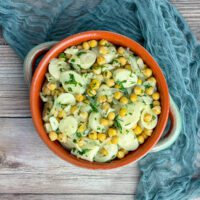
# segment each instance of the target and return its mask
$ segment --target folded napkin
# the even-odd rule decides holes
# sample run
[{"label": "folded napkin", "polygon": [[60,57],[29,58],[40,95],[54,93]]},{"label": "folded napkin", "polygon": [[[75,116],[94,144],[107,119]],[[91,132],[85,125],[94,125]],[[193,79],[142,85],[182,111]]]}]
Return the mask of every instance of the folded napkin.
[{"label": "folded napkin", "polygon": [[88,30],[108,30],[120,33],[129,37],[135,40],[145,47],[154,57],[162,68],[168,83],[170,93],[180,109],[183,121],[183,129],[176,143],[166,150],[156,153],[150,153],[138,163],[141,171],[141,176],[137,190],[136,199],[141,200],[176,200],[191,199],[196,196],[200,196],[200,47],[185,21],[173,6],[166,0],[92,0],[27,0],[16,0],[4,1],[2,0],[0,4],[0,24],[2,25],[3,35],[8,44],[16,51],[19,56],[23,59],[29,50],[35,45],[45,41],[56,40],[60,40],[75,33]]}]

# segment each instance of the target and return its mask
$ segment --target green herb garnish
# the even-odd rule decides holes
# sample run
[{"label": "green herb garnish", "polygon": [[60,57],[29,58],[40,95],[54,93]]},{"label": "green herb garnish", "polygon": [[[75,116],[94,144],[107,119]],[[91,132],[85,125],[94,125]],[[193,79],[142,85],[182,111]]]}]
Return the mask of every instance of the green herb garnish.
[{"label": "green herb garnish", "polygon": [[71,87],[70,88],[69,86],[68,91],[72,92],[73,91]]},{"label": "green herb garnish", "polygon": [[146,84],[145,86],[144,84],[145,89],[147,89],[151,87],[151,85],[150,84]]},{"label": "green herb garnish", "polygon": [[76,137],[81,138],[82,136],[82,134],[80,132],[76,132]]},{"label": "green herb garnish", "polygon": [[75,62],[75,59],[72,59],[69,61],[74,62]]},{"label": "green herb garnish", "polygon": [[77,143],[77,140],[75,139],[72,140],[74,141],[72,142]]},{"label": "green herb garnish", "polygon": [[59,58],[65,58],[66,60],[66,56],[65,53],[61,53],[60,55],[59,53]]},{"label": "green herb garnish", "polygon": [[124,92],[125,95],[128,95],[128,91],[127,90],[123,85],[123,83],[128,82],[125,80],[123,81],[116,81],[116,83],[121,87],[119,89],[123,92]]},{"label": "green herb garnish", "polygon": [[114,121],[114,126],[120,130],[121,133],[122,131],[122,127],[119,121],[121,120],[118,118],[118,117],[117,115]]},{"label": "green herb garnish", "polygon": [[68,81],[65,81],[65,84],[71,84],[77,86],[77,84],[81,86],[82,86],[82,84],[76,81],[74,75],[73,74],[69,74],[70,78]]},{"label": "green herb garnish", "polygon": [[82,55],[88,53],[86,52],[85,52],[81,51],[83,52],[78,52],[77,55],[78,57]]},{"label": "green herb garnish", "polygon": [[88,98],[90,102],[90,107],[91,107],[93,112],[98,112],[98,106],[99,106],[94,99],[88,96]]},{"label": "green herb garnish", "polygon": [[82,151],[78,151],[79,154],[82,155],[83,155],[90,151],[90,149],[83,149]]},{"label": "green herb garnish", "polygon": [[153,115],[152,118],[154,120],[157,118]]}]

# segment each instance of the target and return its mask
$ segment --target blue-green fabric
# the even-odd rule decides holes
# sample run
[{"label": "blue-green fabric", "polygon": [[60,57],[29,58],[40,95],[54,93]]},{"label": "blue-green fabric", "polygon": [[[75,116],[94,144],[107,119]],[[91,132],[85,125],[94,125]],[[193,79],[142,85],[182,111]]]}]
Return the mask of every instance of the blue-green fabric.
[{"label": "blue-green fabric", "polygon": [[141,176],[137,190],[136,199],[141,200],[189,200],[196,196],[200,196],[200,46],[191,32],[183,18],[171,4],[166,0],[69,0],[0,0],[0,23],[2,26],[4,38],[8,43],[16,52],[23,59],[29,50],[35,45],[45,41],[56,40],[60,40],[75,33],[87,30],[108,30],[123,34],[137,41],[145,47],[154,57],[161,67],[166,77],[171,95],[179,107],[183,121],[183,129],[180,136],[175,144],[170,148],[158,153],[150,153],[138,163],[141,172]]}]

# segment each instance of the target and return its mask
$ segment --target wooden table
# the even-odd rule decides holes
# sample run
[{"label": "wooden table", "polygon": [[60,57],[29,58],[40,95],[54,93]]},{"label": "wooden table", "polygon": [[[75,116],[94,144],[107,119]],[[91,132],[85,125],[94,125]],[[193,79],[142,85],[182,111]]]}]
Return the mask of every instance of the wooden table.
[{"label": "wooden table", "polygon": [[[128,166],[117,170],[103,171],[91,171],[72,166],[54,155],[45,145],[38,136],[34,128],[30,117],[29,104],[29,96],[28,89],[23,80],[22,62],[10,47],[9,47],[1,36],[0,39],[0,125],[0,189],[0,199],[16,199],[25,200],[29,199],[52,200],[58,199],[73,200],[85,199],[84,200],[100,199],[130,200],[134,199],[135,190],[138,182],[139,174],[137,167],[134,163]],[[200,40],[200,0],[172,0],[189,23],[191,28]]]}]

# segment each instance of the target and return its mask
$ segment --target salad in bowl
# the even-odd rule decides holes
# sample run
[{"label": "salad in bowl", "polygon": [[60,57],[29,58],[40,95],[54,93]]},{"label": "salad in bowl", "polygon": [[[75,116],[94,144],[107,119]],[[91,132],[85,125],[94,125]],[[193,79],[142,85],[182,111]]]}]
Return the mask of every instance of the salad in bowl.
[{"label": "salad in bowl", "polygon": [[63,50],[57,57],[50,59],[42,88],[40,92],[40,97],[43,103],[42,119],[44,127],[51,141],[58,141],[65,149],[78,158],[92,162],[97,162],[102,163],[122,159],[130,152],[137,150],[148,138],[152,136],[158,122],[159,116],[162,112],[160,100],[160,94],[157,85],[157,81],[151,69],[145,61],[133,51],[127,47],[120,45],[116,45],[108,40],[104,39],[93,39],[70,46]]}]

